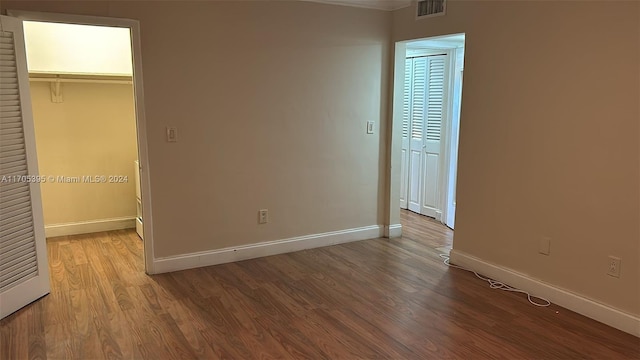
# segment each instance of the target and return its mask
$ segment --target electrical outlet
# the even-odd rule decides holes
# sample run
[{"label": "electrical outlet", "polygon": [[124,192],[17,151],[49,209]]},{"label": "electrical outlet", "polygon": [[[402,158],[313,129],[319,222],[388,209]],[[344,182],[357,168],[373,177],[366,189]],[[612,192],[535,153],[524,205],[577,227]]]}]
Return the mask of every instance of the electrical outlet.
[{"label": "electrical outlet", "polygon": [[551,238],[547,237],[542,237],[539,242],[539,253],[545,255],[549,255],[550,253],[550,246]]},{"label": "electrical outlet", "polygon": [[609,256],[608,261],[608,269],[607,274],[611,276],[619,278],[620,276],[621,259],[617,257],[613,256]]},{"label": "electrical outlet", "polygon": [[261,209],[260,211],[259,209],[258,223],[260,224],[264,224],[268,223],[268,209]]}]

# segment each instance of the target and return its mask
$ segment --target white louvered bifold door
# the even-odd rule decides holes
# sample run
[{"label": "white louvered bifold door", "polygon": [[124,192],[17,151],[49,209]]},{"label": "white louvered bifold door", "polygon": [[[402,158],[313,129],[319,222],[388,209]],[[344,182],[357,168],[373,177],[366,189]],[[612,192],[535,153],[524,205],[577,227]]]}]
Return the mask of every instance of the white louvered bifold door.
[{"label": "white louvered bifold door", "polygon": [[442,144],[443,123],[446,118],[446,106],[448,91],[447,69],[449,60],[448,55],[426,56],[427,61],[426,68],[426,94],[424,132],[424,151],[422,159],[422,171],[421,206],[420,213],[440,220],[442,216],[440,173],[443,169],[442,158]]},{"label": "white louvered bifold door", "polygon": [[22,22],[14,18],[3,16],[0,19],[0,206],[0,318],[3,318],[48,293],[50,288],[44,231],[35,145],[35,139],[28,84],[28,79]]}]

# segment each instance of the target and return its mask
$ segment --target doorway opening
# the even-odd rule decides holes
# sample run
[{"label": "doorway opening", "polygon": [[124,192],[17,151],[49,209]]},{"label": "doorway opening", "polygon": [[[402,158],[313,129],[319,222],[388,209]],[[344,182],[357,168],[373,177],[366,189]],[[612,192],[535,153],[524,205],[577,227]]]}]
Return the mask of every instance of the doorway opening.
[{"label": "doorway opening", "polygon": [[47,182],[41,184],[42,202],[46,237],[80,234],[134,228],[141,238],[146,272],[152,273],[153,248],[148,164],[138,22],[134,20],[71,15],[9,11],[10,15],[23,20],[31,96],[34,116],[35,138],[40,174],[47,177]]},{"label": "doorway opening", "polygon": [[455,193],[457,169],[458,146],[464,58],[465,34],[450,35],[400,42],[396,44],[395,70],[401,74],[395,77],[394,92],[394,102],[402,111],[394,111],[394,129],[399,129],[400,152],[400,166],[396,167],[400,181],[399,188],[399,200],[400,208],[431,217],[453,229],[455,222],[455,210],[456,206]]}]

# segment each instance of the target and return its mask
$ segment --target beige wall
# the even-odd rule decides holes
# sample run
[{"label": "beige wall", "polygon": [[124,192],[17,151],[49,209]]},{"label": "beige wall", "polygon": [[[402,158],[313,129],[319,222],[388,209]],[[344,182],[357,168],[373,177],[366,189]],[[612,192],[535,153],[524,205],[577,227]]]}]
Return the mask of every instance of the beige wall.
[{"label": "beige wall", "polygon": [[49,180],[41,186],[44,219],[46,225],[71,223],[136,216],[136,208],[133,160],[137,158],[136,131],[132,85],[63,83],[63,103],[51,103],[49,83],[31,81],[30,85],[40,174],[56,178],[60,176],[73,177],[104,175],[118,175],[127,177],[128,183],[63,183]]},{"label": "beige wall", "polygon": [[[299,2],[120,2],[37,2],[3,1],[2,8],[85,14],[139,19],[141,26],[142,54],[151,184],[155,257],[162,257],[384,223],[385,133],[380,131],[387,118],[389,47],[391,16],[390,12]],[[178,126],[179,142],[170,144],[165,141],[165,126]],[[257,210],[269,208],[270,224],[257,225]],[[375,135],[366,135],[366,121],[376,121]]]},{"label": "beige wall", "polygon": [[[639,144],[640,6],[638,2],[506,2],[481,2],[449,1],[446,16],[416,22],[411,8],[394,12],[393,39],[400,40],[463,32],[467,33],[460,143],[456,225],[454,248],[489,262],[512,269],[635,315],[640,314],[640,241]],[[608,254],[622,258],[621,277],[617,279],[606,275]],[[551,256],[538,255],[538,242],[541,236],[551,236]]]}]

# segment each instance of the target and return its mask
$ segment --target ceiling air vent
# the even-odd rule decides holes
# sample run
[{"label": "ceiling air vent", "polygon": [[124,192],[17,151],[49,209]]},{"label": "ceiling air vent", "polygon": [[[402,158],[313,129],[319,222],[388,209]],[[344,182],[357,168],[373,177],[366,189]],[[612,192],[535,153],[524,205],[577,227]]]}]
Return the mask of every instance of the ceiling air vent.
[{"label": "ceiling air vent", "polygon": [[418,0],[416,10],[417,8],[417,18],[419,19],[436,16],[444,15],[446,8],[446,0]]}]

